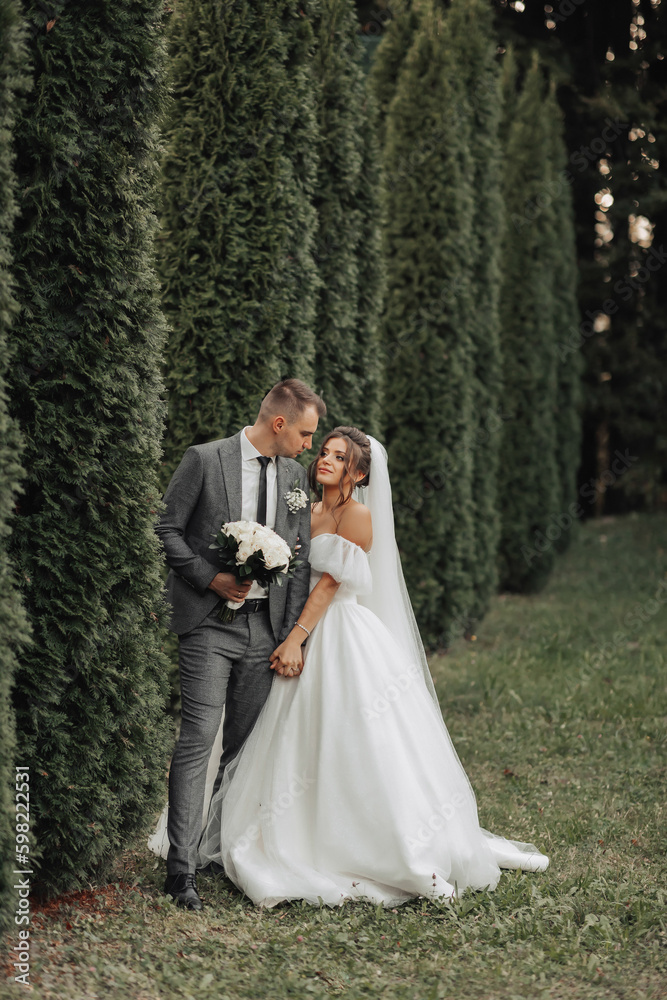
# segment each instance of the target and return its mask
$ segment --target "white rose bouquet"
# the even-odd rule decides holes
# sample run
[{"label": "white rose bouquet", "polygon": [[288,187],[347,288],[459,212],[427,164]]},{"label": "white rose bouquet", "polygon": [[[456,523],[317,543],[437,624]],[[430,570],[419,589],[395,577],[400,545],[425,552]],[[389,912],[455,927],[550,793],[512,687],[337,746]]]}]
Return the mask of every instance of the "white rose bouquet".
[{"label": "white rose bouquet", "polygon": [[[286,541],[270,528],[253,521],[237,521],[224,523],[208,548],[216,549],[222,570],[234,573],[239,582],[256,581],[264,587],[274,584],[281,585],[293,576],[299,562]],[[236,602],[227,600],[219,616],[223,622],[231,622],[244,601]]]}]

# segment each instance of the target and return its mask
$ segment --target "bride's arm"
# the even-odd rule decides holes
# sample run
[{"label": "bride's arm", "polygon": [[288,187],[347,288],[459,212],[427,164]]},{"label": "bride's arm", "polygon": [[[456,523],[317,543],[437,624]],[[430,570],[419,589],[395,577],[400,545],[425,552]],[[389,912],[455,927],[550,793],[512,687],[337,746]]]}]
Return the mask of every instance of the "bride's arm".
[{"label": "bride's arm", "polygon": [[[340,585],[331,575],[325,572],[311,592],[297,622],[286,638],[271,655],[271,667],[281,674],[300,673],[303,667],[302,645],[326,611]],[[345,512],[339,526],[339,535],[367,550],[372,540],[372,531],[370,514],[367,508],[360,505]]]}]

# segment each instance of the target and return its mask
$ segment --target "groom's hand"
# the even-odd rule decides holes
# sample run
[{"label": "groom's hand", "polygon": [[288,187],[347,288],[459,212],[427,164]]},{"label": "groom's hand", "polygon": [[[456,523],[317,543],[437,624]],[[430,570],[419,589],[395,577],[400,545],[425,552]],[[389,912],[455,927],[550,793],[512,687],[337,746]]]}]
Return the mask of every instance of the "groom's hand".
[{"label": "groom's hand", "polygon": [[246,598],[251,586],[251,582],[247,581],[239,584],[233,573],[222,572],[217,574],[208,586],[208,587],[225,600],[240,601]]}]

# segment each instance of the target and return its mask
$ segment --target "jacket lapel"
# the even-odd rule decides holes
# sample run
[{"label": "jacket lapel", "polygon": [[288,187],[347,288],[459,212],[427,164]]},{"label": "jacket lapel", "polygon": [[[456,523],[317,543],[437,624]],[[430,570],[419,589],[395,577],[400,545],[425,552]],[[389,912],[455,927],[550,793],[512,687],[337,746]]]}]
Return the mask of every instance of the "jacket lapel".
[{"label": "jacket lapel", "polygon": [[241,519],[242,509],[242,466],[240,432],[222,443],[219,450],[219,455],[224,492],[225,492],[230,521],[237,521]]}]

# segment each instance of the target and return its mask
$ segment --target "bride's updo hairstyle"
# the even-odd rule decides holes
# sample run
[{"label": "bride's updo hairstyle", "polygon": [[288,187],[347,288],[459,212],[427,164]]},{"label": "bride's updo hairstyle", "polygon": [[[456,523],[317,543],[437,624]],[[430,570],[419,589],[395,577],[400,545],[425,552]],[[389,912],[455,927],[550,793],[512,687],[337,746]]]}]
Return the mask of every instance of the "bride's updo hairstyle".
[{"label": "bride's updo hairstyle", "polygon": [[[369,438],[356,427],[348,426],[339,426],[328,433],[322,442],[317,456],[310,464],[308,470],[308,478],[311,489],[321,497],[321,484],[317,482],[317,467],[322,454],[322,450],[330,439],[337,438],[344,439],[347,444],[347,450],[344,458],[343,469],[339,482],[339,497],[334,507],[344,504],[351,498],[355,486],[366,487],[370,478],[371,456],[371,448]],[[351,481],[346,492],[343,486],[345,478],[349,474]],[[363,478],[355,483],[355,478],[358,472],[363,472]]]}]

